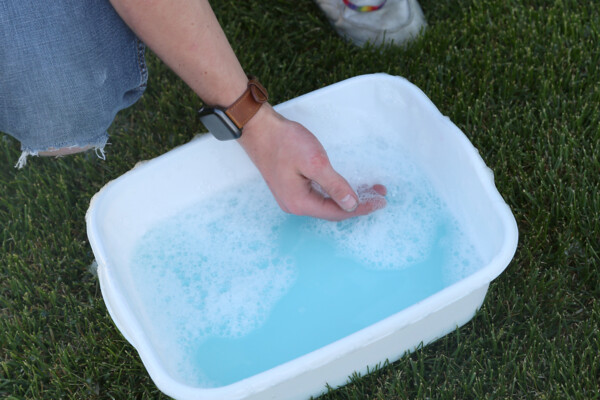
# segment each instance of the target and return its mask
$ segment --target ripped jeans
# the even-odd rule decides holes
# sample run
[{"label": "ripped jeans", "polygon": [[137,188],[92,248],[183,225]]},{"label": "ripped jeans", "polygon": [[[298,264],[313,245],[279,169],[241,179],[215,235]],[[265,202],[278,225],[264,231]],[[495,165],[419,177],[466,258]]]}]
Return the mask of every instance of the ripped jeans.
[{"label": "ripped jeans", "polygon": [[0,131],[20,140],[22,153],[16,166],[23,167],[28,156],[51,150],[67,148],[93,148],[103,157],[103,149],[108,139],[107,131],[117,112],[135,103],[143,94],[147,80],[147,70],[144,57],[145,47],[121,19],[107,0],[8,0],[0,2]]}]

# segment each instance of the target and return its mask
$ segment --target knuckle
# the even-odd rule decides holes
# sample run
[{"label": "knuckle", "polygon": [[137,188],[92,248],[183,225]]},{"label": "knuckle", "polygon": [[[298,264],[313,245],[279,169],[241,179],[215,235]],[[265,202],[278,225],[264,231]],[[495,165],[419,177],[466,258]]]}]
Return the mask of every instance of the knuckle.
[{"label": "knuckle", "polygon": [[282,199],[279,203],[281,209],[286,213],[296,215],[300,215],[301,213],[301,206],[300,202],[289,199]]},{"label": "knuckle", "polygon": [[300,203],[296,202],[291,202],[286,205],[286,212],[290,214],[297,215],[303,215],[304,212],[302,207]]},{"label": "knuckle", "polygon": [[326,154],[322,151],[317,151],[311,155],[308,160],[308,167],[310,171],[314,174],[319,174],[323,170],[329,168],[329,160]]}]

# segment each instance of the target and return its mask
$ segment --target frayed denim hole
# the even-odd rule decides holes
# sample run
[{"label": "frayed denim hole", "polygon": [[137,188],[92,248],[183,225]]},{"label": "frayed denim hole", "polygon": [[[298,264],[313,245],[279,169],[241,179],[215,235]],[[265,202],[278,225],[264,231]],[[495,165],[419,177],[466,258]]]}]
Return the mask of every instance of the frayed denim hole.
[{"label": "frayed denim hole", "polygon": [[[108,143],[108,136],[107,136],[95,142],[83,145],[77,145],[58,147],[58,149],[77,147],[83,148],[90,145],[90,149],[77,153],[71,155],[85,153],[93,149],[97,157],[103,160],[106,160],[106,156],[105,147]],[[30,148],[22,148],[22,152],[16,164],[15,163],[15,168],[20,169],[24,168],[27,163],[27,158],[30,156],[39,156],[39,152],[45,150],[34,150]],[[58,157],[63,157],[61,156],[55,156]]]}]

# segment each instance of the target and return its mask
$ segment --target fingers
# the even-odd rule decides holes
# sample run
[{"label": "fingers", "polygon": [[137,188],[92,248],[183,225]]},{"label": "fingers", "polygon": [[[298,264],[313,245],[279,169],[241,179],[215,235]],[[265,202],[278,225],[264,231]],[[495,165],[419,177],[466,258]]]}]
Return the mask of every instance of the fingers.
[{"label": "fingers", "polygon": [[359,197],[359,202],[367,202],[373,198],[378,199],[383,196],[387,196],[387,189],[384,185],[376,184],[370,187],[367,185],[361,185],[357,188],[357,192]]},{"label": "fingers", "polygon": [[382,196],[386,196],[387,194],[387,189],[384,185],[378,184],[376,184],[372,186],[373,190]]},{"label": "fingers", "polygon": [[361,200],[355,208],[351,211],[347,211],[343,209],[331,198],[323,195],[321,191],[312,186],[309,194],[304,200],[302,214],[332,221],[338,221],[350,218],[369,214],[377,210],[385,207],[387,203],[384,197],[387,191],[383,185],[376,185],[369,187],[365,185],[358,189],[359,194],[358,196]]},{"label": "fingers", "polygon": [[378,184],[371,187],[363,185],[358,188],[358,195],[353,189],[347,181],[338,173],[332,167],[324,150],[311,158],[311,164],[314,168],[308,170],[309,174],[306,177],[315,183],[311,187],[331,198],[336,203],[338,207],[348,213],[352,213],[358,208],[361,203],[370,203],[368,200],[372,197],[378,199],[386,195],[387,189],[382,185]]},{"label": "fingers", "polygon": [[314,168],[307,169],[307,177],[310,181],[310,192],[303,206],[307,215],[329,220],[341,220],[370,213],[386,206],[386,201],[384,197],[388,190],[382,185],[377,184],[371,187],[364,185],[360,186],[357,193],[343,177],[333,169],[324,151],[312,157],[310,165]]}]

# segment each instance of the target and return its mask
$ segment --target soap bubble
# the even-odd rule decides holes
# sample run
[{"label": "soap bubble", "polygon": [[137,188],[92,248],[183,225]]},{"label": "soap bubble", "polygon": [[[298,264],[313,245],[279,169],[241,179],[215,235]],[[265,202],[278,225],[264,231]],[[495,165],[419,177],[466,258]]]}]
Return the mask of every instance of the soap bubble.
[{"label": "soap bubble", "polygon": [[146,233],[139,243],[132,268],[140,294],[149,309],[160,313],[150,317],[190,336],[185,340],[200,341],[208,337],[240,337],[251,331],[263,322],[276,302],[294,282],[296,272],[290,261],[275,253],[275,232],[264,228],[278,223],[284,216],[270,198],[267,188],[252,182],[197,204],[192,208],[160,224],[156,228]]}]

